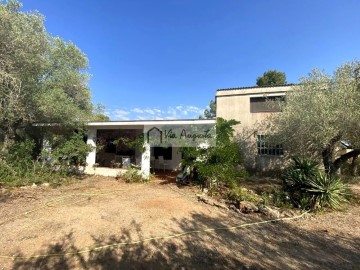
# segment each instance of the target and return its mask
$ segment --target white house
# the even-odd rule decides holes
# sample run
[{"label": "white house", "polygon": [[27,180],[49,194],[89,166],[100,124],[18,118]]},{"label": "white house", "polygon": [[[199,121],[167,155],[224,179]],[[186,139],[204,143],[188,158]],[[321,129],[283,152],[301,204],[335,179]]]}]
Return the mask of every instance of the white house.
[{"label": "white house", "polygon": [[[152,168],[156,169],[173,170],[178,168],[182,158],[180,150],[180,146],[187,146],[184,142],[186,135],[190,142],[196,141],[189,134],[175,134],[174,131],[179,126],[186,133],[186,128],[192,127],[199,131],[200,127],[209,126],[215,126],[215,120],[192,119],[190,120],[146,120],[124,121],[91,122],[87,124],[88,132],[87,143],[94,147],[93,151],[89,153],[86,159],[87,166],[85,172],[89,174],[96,174],[108,176],[116,176],[131,165],[141,168],[141,172],[144,176],[148,176]],[[158,147],[149,142],[149,135],[155,136],[156,132],[165,139],[172,137],[173,141],[177,137],[178,140]],[[126,142],[133,142],[137,140],[141,140],[141,149],[129,146]],[[162,132],[159,127],[169,126],[173,127],[172,131]],[[178,143],[181,136],[182,137],[181,144]]]}]

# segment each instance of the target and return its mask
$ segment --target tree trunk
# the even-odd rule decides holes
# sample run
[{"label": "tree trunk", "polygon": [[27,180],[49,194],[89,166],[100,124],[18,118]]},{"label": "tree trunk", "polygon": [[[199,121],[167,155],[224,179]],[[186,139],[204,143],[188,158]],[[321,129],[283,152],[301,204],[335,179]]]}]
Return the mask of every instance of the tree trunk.
[{"label": "tree trunk", "polygon": [[335,175],[335,174],[341,166],[343,164],[347,161],[352,158],[357,158],[360,154],[360,149],[355,149],[341,156],[334,161],[331,167],[331,170],[329,171],[329,175]]},{"label": "tree trunk", "polygon": [[351,172],[353,176],[357,176],[358,174],[358,156],[354,157],[353,156],[351,167]]},{"label": "tree trunk", "polygon": [[8,126],[4,136],[4,142],[1,150],[3,153],[7,153],[9,149],[15,142],[15,128],[11,126]]},{"label": "tree trunk", "polygon": [[330,174],[336,173],[337,170],[336,169],[334,173],[333,163],[333,159],[336,143],[341,140],[341,135],[339,134],[332,138],[323,150],[322,153],[323,162],[326,174]]}]

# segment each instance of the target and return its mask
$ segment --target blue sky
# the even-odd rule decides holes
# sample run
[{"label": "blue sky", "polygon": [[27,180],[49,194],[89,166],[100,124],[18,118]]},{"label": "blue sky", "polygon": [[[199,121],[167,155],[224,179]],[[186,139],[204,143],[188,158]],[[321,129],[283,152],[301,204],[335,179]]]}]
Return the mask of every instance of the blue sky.
[{"label": "blue sky", "polygon": [[256,78],[268,69],[275,69],[286,72],[288,83],[296,83],[300,77],[307,75],[313,68],[317,67],[331,73],[337,66],[354,59],[359,59],[360,41],[360,1],[356,0],[209,0],[136,0],[121,1],[65,0],[60,1],[50,0],[45,1],[23,0],[23,10],[39,10],[46,18],[46,28],[52,35],[61,37],[67,41],[72,40],[89,58],[92,77],[90,84],[94,103],[103,103],[112,120],[183,118],[196,118],[214,97],[216,89],[234,87],[255,85]]}]

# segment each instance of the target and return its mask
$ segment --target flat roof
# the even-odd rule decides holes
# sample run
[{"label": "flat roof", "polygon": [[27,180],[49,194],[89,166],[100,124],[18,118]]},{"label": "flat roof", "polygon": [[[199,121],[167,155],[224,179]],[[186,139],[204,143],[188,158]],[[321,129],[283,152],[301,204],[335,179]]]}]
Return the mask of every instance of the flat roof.
[{"label": "flat roof", "polygon": [[247,86],[241,87],[225,88],[215,90],[217,91],[223,91],[240,90],[252,89],[265,88],[273,88],[284,87],[293,86],[297,84],[284,84],[282,85],[273,85],[257,86]]},{"label": "flat roof", "polygon": [[248,96],[257,95],[255,96],[264,95],[275,95],[279,94],[282,95],[289,91],[295,86],[297,85],[294,84],[286,84],[288,85],[266,86],[262,86],[244,87],[236,88],[220,89],[216,91],[216,99],[219,98],[225,97],[240,96]]},{"label": "flat roof", "polygon": [[176,119],[168,120],[164,119],[166,120],[133,120],[111,121],[97,121],[89,122],[85,125],[90,126],[128,126],[135,125],[133,126],[146,125],[174,125],[179,124],[177,125],[192,124],[215,124],[217,120],[213,119]]}]

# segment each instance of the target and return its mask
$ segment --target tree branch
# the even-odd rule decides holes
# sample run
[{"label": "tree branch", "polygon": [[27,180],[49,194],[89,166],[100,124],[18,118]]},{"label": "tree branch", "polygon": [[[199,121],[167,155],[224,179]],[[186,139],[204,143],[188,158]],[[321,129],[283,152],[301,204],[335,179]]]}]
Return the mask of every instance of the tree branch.
[{"label": "tree branch", "polygon": [[355,149],[351,151],[343,155],[342,155],[333,162],[333,172],[337,171],[343,163],[347,161],[348,159],[356,157],[359,155],[360,155],[360,149]]}]

